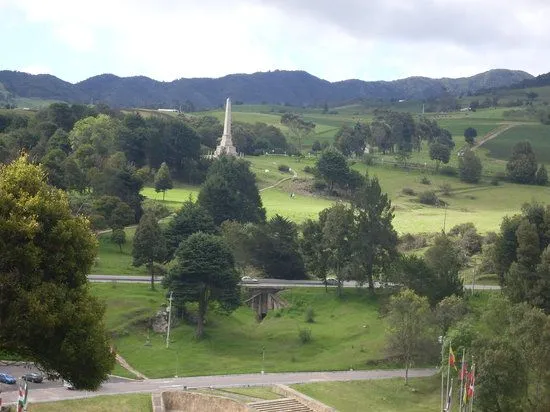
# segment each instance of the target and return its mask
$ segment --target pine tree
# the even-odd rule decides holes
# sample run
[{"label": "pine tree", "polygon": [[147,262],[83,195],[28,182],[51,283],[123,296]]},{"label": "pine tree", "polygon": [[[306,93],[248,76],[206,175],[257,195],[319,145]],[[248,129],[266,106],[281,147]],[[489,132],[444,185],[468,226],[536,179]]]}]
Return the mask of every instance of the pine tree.
[{"label": "pine tree", "polygon": [[163,201],[165,200],[165,196],[166,190],[173,188],[173,183],[171,178],[169,169],[166,163],[164,161],[155,175],[154,182],[155,192],[163,192]]},{"label": "pine tree", "polygon": [[135,233],[132,253],[134,266],[138,266],[145,265],[147,268],[151,277],[151,289],[155,289],[154,282],[154,262],[160,263],[165,260],[166,254],[166,248],[164,239],[160,228],[154,214],[147,213],[142,216]]},{"label": "pine tree", "polygon": [[537,171],[535,179],[537,185],[546,186],[548,183],[548,174],[544,164],[541,164],[538,170]]}]

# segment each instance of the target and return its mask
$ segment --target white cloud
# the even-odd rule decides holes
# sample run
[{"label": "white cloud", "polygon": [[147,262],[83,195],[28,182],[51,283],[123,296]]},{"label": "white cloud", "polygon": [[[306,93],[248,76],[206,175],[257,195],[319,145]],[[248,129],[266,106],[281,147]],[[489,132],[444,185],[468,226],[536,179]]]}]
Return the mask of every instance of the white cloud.
[{"label": "white cloud", "polygon": [[[550,26],[546,24],[550,17],[550,3],[544,0],[524,0],[520,2],[508,0],[338,0],[204,0],[200,1],[156,0],[96,0],[92,2],[53,0],[0,0],[0,14],[6,9],[16,10],[25,17],[26,24],[47,29],[58,43],[51,46],[53,51],[61,46],[67,60],[87,56],[96,60],[94,68],[124,76],[141,74],[160,80],[171,80],[182,77],[218,77],[229,73],[263,71],[277,69],[300,69],[329,80],[359,78],[367,80],[390,79],[412,75],[439,77],[463,76],[498,67],[523,69],[538,74],[549,70],[543,58],[550,52]],[[72,74],[80,79],[99,73],[95,72]],[[53,67],[54,63],[45,61],[39,63]],[[52,60],[61,57],[52,52]]]}]

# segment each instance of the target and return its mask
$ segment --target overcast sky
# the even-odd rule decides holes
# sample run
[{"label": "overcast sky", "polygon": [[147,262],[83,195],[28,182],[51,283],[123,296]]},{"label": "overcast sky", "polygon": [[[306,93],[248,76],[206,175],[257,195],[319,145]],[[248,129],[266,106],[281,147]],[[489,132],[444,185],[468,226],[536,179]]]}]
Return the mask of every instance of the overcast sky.
[{"label": "overcast sky", "polygon": [[73,83],[98,74],[111,73],[121,76],[144,75],[158,80],[169,81],[184,77],[220,77],[227,74],[274,70],[304,70],[316,76],[332,81],[354,78],[365,80],[390,80],[417,75],[433,77],[463,77],[494,68],[520,69],[536,75],[550,71],[550,0],[224,0],[71,0],[0,0],[0,30],[1,48],[0,69],[18,70],[33,73],[49,73]]}]

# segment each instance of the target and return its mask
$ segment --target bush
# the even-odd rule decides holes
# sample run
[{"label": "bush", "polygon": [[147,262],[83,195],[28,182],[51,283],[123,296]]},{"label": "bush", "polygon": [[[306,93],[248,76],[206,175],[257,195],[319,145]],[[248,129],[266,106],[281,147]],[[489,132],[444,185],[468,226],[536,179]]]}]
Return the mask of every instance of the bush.
[{"label": "bush", "polygon": [[315,313],[313,308],[312,307],[308,307],[306,310],[305,317],[305,321],[308,323],[314,323],[315,321]]},{"label": "bush", "polygon": [[155,216],[157,220],[164,218],[170,215],[171,213],[170,209],[162,202],[147,198],[142,201],[142,206],[144,213],[151,213]]},{"label": "bush", "polygon": [[427,240],[425,235],[420,234],[416,235],[407,233],[400,237],[398,243],[400,251],[404,252],[412,250],[416,250],[427,246]]},{"label": "bush", "polygon": [[448,183],[446,183],[440,186],[441,194],[447,196],[451,196],[452,194],[452,188],[450,184]]},{"label": "bush", "polygon": [[458,172],[457,171],[454,167],[450,166],[444,166],[439,169],[440,174],[448,176],[457,176]]},{"label": "bush", "polygon": [[406,187],[402,189],[402,193],[406,195],[413,196],[417,195],[416,194],[416,192],[411,188]]},{"label": "bush", "polygon": [[492,178],[490,182],[491,185],[498,186],[500,183],[500,181],[496,176]]},{"label": "bush", "polygon": [[290,167],[287,165],[282,164],[278,166],[278,170],[285,173],[289,173],[290,171]]},{"label": "bush", "polygon": [[430,185],[431,185],[431,183],[430,179],[427,178],[429,177],[423,176],[420,181],[421,184]]},{"label": "bush", "polygon": [[313,185],[314,189],[319,190],[325,190],[327,187],[326,183],[322,181],[318,180],[316,180]]},{"label": "bush", "polygon": [[303,169],[304,172],[307,173],[311,174],[315,174],[315,168],[308,165],[306,165]]},{"label": "bush", "polygon": [[437,196],[434,191],[426,191],[424,192],[423,192],[418,195],[418,199],[420,203],[428,205],[436,205],[434,206],[440,205],[441,201],[440,200]]},{"label": "bush", "polygon": [[365,154],[363,157],[363,163],[369,166],[370,166],[374,165],[376,161],[376,157],[374,155],[370,154]]},{"label": "bush", "polygon": [[299,338],[301,343],[304,344],[309,343],[312,339],[311,329],[307,328],[299,328]]}]

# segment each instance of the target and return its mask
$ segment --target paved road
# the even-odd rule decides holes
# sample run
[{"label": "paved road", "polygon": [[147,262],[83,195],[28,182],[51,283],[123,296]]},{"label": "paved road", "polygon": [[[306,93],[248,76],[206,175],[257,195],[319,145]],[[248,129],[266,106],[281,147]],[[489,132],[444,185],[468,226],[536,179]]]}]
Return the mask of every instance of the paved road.
[{"label": "paved road", "polygon": [[[158,379],[152,379],[140,381],[108,382],[102,385],[97,392],[71,391],[64,388],[54,388],[29,390],[29,402],[41,402],[90,397],[94,396],[133,393],[147,393],[160,391],[181,389],[208,388],[241,387],[280,384],[290,384],[335,381],[342,381],[365,380],[394,378],[404,376],[404,370],[373,370],[369,371],[312,372],[251,374],[211,376],[204,376],[180,378]],[[412,369],[408,371],[410,377],[425,377],[434,375],[438,369]],[[17,392],[2,393],[3,400],[5,404],[17,402]]]},{"label": "paved road", "polygon": [[[19,363],[17,364],[8,366],[0,364],[0,372],[9,374],[18,379],[26,373],[35,372],[40,372],[33,364]],[[28,382],[30,392],[39,389],[63,388],[63,384],[62,380],[53,380],[43,379],[45,380],[41,383]],[[19,385],[15,384],[11,385],[0,383],[0,391],[4,393],[17,391]],[[109,383],[122,382],[127,381],[127,379],[113,376],[109,378]]]},{"label": "paved road", "polygon": [[[298,287],[324,287],[324,284],[318,280],[294,280],[272,279],[259,279],[259,282],[241,282],[243,285],[255,287],[283,287],[287,288]],[[131,283],[150,283],[150,277],[141,275],[88,275],[88,279],[92,282],[108,282]],[[499,290],[501,286],[491,285],[475,285],[475,290]],[[353,288],[357,287],[355,281],[343,281],[343,287],[348,288]],[[471,283],[463,286],[467,289],[472,289]],[[163,277],[156,277],[156,282],[160,283]],[[380,285],[376,281],[375,286],[380,288]],[[328,286],[332,288],[336,286]]]}]

